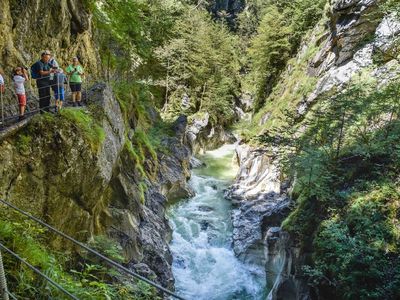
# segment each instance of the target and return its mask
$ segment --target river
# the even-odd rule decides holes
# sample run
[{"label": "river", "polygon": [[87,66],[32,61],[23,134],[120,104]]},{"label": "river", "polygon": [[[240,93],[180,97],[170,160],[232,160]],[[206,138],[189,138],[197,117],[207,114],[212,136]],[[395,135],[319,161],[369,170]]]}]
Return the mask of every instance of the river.
[{"label": "river", "polygon": [[234,145],[225,145],[219,149],[208,152],[199,158],[206,163],[206,167],[193,170],[192,177],[190,183],[196,194],[193,198],[182,200],[170,206],[167,215],[173,231],[173,235],[170,247],[173,254],[173,264],[172,269],[176,281],[175,286],[178,294],[188,299],[206,300],[252,300],[265,299],[265,274],[263,266],[256,266],[243,263],[235,257],[232,247],[232,230],[231,213],[232,207],[230,202],[224,198],[224,190],[230,185],[236,174],[237,168],[232,161],[234,150]]}]

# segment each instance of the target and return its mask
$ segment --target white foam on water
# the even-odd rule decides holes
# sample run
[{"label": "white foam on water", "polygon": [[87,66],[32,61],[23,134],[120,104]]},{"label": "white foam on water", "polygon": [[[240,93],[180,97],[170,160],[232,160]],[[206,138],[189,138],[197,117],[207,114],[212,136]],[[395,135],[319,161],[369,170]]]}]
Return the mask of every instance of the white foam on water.
[{"label": "white foam on water", "polygon": [[[231,203],[223,197],[223,189],[227,187],[229,182],[208,176],[200,176],[193,174],[190,184],[196,192],[196,196],[190,199],[174,205],[168,211],[168,217],[174,234],[170,245],[173,256],[173,264],[172,269],[176,281],[175,285],[177,293],[188,299],[209,300],[230,300],[265,299],[264,291],[266,282],[264,266],[254,266],[243,263],[236,258],[233,252],[231,244],[232,229],[231,218]],[[212,155],[215,159],[226,157],[229,152],[233,153],[234,146],[228,145],[217,150],[208,152],[207,155]]]}]

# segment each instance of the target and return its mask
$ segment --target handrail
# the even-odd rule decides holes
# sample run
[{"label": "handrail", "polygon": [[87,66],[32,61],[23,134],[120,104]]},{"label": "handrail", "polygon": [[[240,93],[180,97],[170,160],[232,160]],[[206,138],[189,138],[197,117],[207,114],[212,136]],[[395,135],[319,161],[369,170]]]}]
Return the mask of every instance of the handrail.
[{"label": "handrail", "polygon": [[116,268],[140,280],[145,282],[154,287],[163,293],[164,293],[177,299],[184,300],[186,299],[165,288],[158,284],[148,279],[112,260],[82,243],[64,233],[48,224],[44,222],[12,204],[0,198],[0,203],[2,203],[10,208],[11,208],[23,215],[36,222],[47,228],[58,235],[59,235],[68,240],[74,244],[82,248],[101,259],[111,266]]},{"label": "handrail", "polygon": [[[15,119],[19,116],[18,114],[6,116],[5,111],[9,111],[18,110],[18,101],[4,105],[4,96],[7,94],[17,99],[17,95],[14,88],[13,88],[8,85],[5,88],[6,93],[0,90],[1,112],[0,126],[3,127],[6,125],[7,121]],[[60,84],[56,83],[37,88],[33,88],[31,84],[27,85],[25,89],[27,96],[27,107],[25,115],[28,115],[29,113],[36,112],[40,111],[40,109],[31,110],[33,104],[34,105],[39,104],[39,98],[37,94],[36,95],[37,91],[43,88],[49,88],[53,90],[55,86],[60,87]],[[82,83],[82,97],[81,101],[88,101],[88,85],[92,77],[89,75],[82,75],[83,80]],[[69,87],[70,82],[61,85],[65,88],[65,98],[70,97],[72,93],[68,87]],[[48,78],[51,76],[46,76],[44,78]],[[96,82],[92,78],[92,82]]]}]

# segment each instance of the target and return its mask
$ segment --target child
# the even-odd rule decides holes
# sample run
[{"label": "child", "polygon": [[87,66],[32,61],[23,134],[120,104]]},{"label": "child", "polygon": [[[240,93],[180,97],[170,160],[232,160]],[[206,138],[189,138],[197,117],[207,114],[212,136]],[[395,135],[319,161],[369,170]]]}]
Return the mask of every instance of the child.
[{"label": "child", "polygon": [[26,80],[28,80],[27,70],[26,69],[21,67],[17,67],[14,72],[13,81],[19,104],[19,120],[23,120],[25,117],[25,110],[27,102],[26,99],[25,89],[24,84]]},{"label": "child", "polygon": [[56,102],[56,111],[60,112],[61,108],[62,110],[63,102],[65,99],[65,90],[64,85],[68,83],[66,75],[64,74],[62,69],[60,68],[55,71],[54,76],[54,84],[52,85]]},{"label": "child", "polygon": [[0,93],[4,93],[5,91],[5,84],[4,79],[1,73],[0,74]]}]

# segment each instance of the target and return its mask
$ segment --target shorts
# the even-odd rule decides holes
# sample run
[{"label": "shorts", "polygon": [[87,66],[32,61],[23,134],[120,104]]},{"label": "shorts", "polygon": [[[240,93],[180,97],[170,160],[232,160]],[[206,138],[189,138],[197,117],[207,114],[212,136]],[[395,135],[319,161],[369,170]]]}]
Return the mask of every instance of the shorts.
[{"label": "shorts", "polygon": [[72,92],[80,92],[81,90],[81,88],[82,84],[80,83],[74,83],[70,82],[70,87]]},{"label": "shorts", "polygon": [[54,96],[56,100],[64,101],[65,99],[65,91],[64,87],[61,87],[57,88],[53,90],[54,92]]},{"label": "shorts", "polygon": [[26,95],[24,94],[17,94],[18,102],[19,102],[19,106],[26,106],[27,102]]}]

